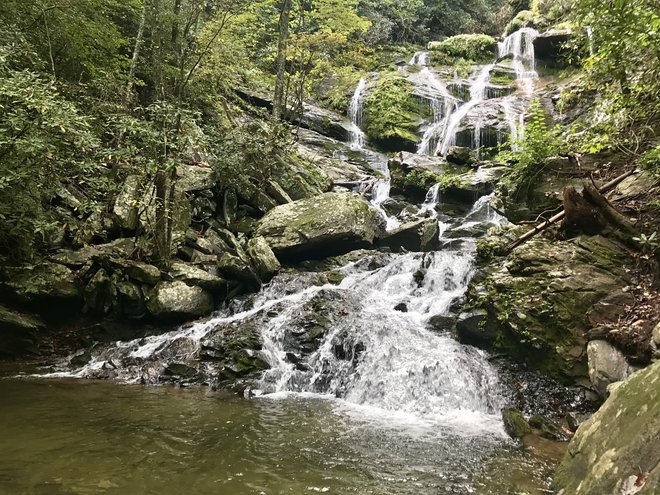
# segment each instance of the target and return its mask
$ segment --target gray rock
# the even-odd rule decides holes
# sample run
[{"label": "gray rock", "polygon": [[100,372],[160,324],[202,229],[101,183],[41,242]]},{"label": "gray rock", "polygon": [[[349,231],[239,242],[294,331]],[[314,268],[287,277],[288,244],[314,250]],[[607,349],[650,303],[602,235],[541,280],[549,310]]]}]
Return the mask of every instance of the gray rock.
[{"label": "gray rock", "polygon": [[101,265],[113,272],[118,272],[135,281],[154,286],[153,285],[157,284],[161,277],[161,273],[158,267],[142,262],[116,258],[102,255],[94,258]]},{"label": "gray rock", "polygon": [[84,311],[95,313],[102,315],[108,314],[112,308],[115,298],[114,287],[108,275],[104,269],[99,269],[84,289],[84,296],[85,302]]},{"label": "gray rock", "polygon": [[350,133],[350,124],[345,117],[339,115],[334,112],[317,107],[309,104],[305,104],[303,115],[299,122],[301,126],[319,133],[323,135],[343,141],[347,140]]},{"label": "gray rock", "polygon": [[630,368],[623,353],[604,340],[593,340],[588,343],[587,348],[589,375],[591,382],[594,387],[602,397],[606,397],[608,384],[624,380],[630,373]]},{"label": "gray rock", "polygon": [[5,308],[0,305],[0,357],[16,357],[31,353],[36,351],[36,346],[39,334],[45,327],[44,323],[36,317]]},{"label": "gray rock", "polygon": [[[632,375],[614,391],[597,412],[589,419],[580,425],[555,475],[554,482],[562,495],[578,495],[636,493],[640,495],[651,495],[660,493],[660,450],[658,446],[660,439],[660,361]],[[632,479],[634,491],[624,491]],[[634,485],[637,480],[641,482],[640,487]]]},{"label": "gray rock", "polygon": [[480,346],[488,346],[494,342],[497,336],[497,328],[489,318],[487,310],[482,309],[477,309],[470,312],[461,313],[456,322],[457,335],[460,342],[471,345]]},{"label": "gray rock", "polygon": [[148,293],[147,306],[151,314],[162,321],[173,322],[196,318],[210,314],[214,309],[214,300],[212,295],[200,287],[193,287],[189,286],[183,282],[177,281],[173,282],[161,282]]},{"label": "gray rock", "polygon": [[502,417],[504,425],[504,428],[508,435],[514,438],[521,438],[533,431],[523,415],[518,409],[507,408],[502,411]]},{"label": "gray rock", "polygon": [[266,282],[279,272],[281,266],[275,255],[265,239],[259,236],[253,238],[248,241],[247,249],[247,253],[258,276],[262,282]]},{"label": "gray rock", "polygon": [[268,213],[257,223],[256,236],[263,236],[279,260],[298,260],[323,257],[331,255],[343,254],[356,249],[371,247],[375,239],[384,233],[384,218],[361,197],[348,193],[325,193],[325,194],[279,206]]},{"label": "gray rock", "polygon": [[253,289],[259,289],[261,282],[249,264],[241,258],[233,255],[229,253],[225,253],[217,259],[217,266],[220,273],[229,279],[238,281]]},{"label": "gray rock", "polygon": [[216,176],[214,170],[208,167],[202,167],[194,165],[180,164],[176,168],[177,181],[176,186],[177,190],[184,192],[195,192],[213,188],[216,183]]},{"label": "gray rock", "polygon": [[227,282],[223,278],[213,275],[202,269],[195,266],[180,262],[175,262],[171,264],[168,274],[174,279],[182,281],[190,286],[198,286],[206,290],[216,293],[226,293],[227,289]]},{"label": "gray rock", "polygon": [[475,161],[471,155],[471,149],[467,147],[452,146],[448,150],[446,154],[446,158],[448,162],[460,165],[470,165]]},{"label": "gray rock", "polygon": [[130,282],[121,280],[115,282],[115,287],[119,309],[122,315],[129,319],[134,320],[141,319],[146,316],[147,312],[146,304],[143,292],[139,286]]},{"label": "gray rock", "polygon": [[378,242],[378,246],[388,247],[393,251],[397,252],[402,249],[415,252],[426,252],[438,249],[440,244],[439,239],[439,226],[436,218],[431,217],[404,224],[398,228],[384,235]]},{"label": "gray rock", "polygon": [[456,316],[444,315],[439,314],[431,317],[428,321],[429,325],[435,330],[440,331],[446,331],[451,330],[454,326],[456,322]]}]

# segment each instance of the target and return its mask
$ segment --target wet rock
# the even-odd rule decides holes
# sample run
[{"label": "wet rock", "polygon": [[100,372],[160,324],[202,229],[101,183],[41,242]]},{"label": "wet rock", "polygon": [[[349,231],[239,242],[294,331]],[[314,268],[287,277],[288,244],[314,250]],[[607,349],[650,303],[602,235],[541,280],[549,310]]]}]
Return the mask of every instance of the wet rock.
[{"label": "wet rock", "polygon": [[487,347],[493,343],[497,337],[497,328],[489,319],[487,310],[482,309],[478,309],[470,312],[461,313],[456,321],[456,330],[459,341],[465,344]]},{"label": "wet rock", "polygon": [[504,425],[504,428],[508,435],[513,438],[521,438],[533,431],[523,415],[519,410],[510,408],[502,409],[502,417]]},{"label": "wet rock", "polygon": [[217,267],[221,274],[231,280],[236,280],[241,282],[254,289],[259,289],[261,282],[249,264],[241,258],[227,253],[225,253],[217,259]]},{"label": "wet rock", "polygon": [[572,38],[572,32],[569,30],[552,30],[539,34],[533,41],[535,57],[548,65],[555,67],[560,67],[568,65],[566,62],[566,57],[569,53],[569,49],[566,45]]},{"label": "wet rock", "polygon": [[249,240],[247,246],[247,253],[256,272],[259,278],[263,282],[267,282],[278,273],[281,268],[280,264],[268,243],[263,237],[259,236]]},{"label": "wet rock", "polygon": [[5,292],[8,298],[21,306],[25,307],[47,319],[53,319],[70,318],[81,309],[82,301],[81,292],[75,278],[73,271],[60,264],[47,262],[35,267],[6,268],[6,280],[0,283],[0,293]]},{"label": "wet rock", "polygon": [[408,312],[408,308],[406,304],[404,303],[398,303],[394,308],[394,310],[402,312]]},{"label": "wet rock", "polygon": [[117,272],[134,281],[153,286],[161,279],[161,273],[158,267],[142,262],[116,258],[104,255],[98,255],[93,259],[110,272]]},{"label": "wet rock", "polygon": [[72,355],[69,361],[69,366],[73,368],[80,368],[86,365],[91,361],[92,357],[90,352],[86,350],[80,350]]},{"label": "wet rock", "polygon": [[303,114],[299,121],[300,125],[305,128],[312,130],[326,136],[343,141],[347,140],[350,133],[350,123],[343,117],[331,111],[314,106],[309,104],[305,104]]},{"label": "wet rock", "polygon": [[433,315],[428,321],[429,325],[436,331],[447,331],[451,330],[454,326],[456,322],[456,317],[449,315]]},{"label": "wet rock", "polygon": [[375,239],[384,233],[384,219],[362,197],[348,193],[326,193],[322,195],[279,206],[271,211],[258,222],[256,236],[263,236],[279,260],[297,260],[322,257],[345,253],[355,249],[371,247]]},{"label": "wet rock", "polygon": [[18,357],[27,354],[36,352],[36,346],[40,332],[45,328],[45,324],[35,316],[25,314],[0,306],[0,357]]},{"label": "wet rock", "polygon": [[594,387],[602,397],[607,397],[607,387],[612,383],[624,380],[630,373],[630,368],[623,353],[604,340],[593,340],[588,343],[587,350],[589,371],[589,375],[591,382]]},{"label": "wet rock", "polygon": [[416,252],[425,252],[438,249],[440,244],[439,239],[439,226],[436,217],[431,217],[407,223],[388,233],[378,241],[378,247],[389,247],[392,251],[397,252],[404,250]]},{"label": "wet rock", "polygon": [[163,372],[165,376],[173,377],[179,380],[194,381],[200,376],[199,371],[195,368],[191,366],[187,365],[183,363],[169,363],[165,368]]},{"label": "wet rock", "polygon": [[455,164],[462,165],[470,165],[475,161],[472,157],[470,148],[466,147],[453,146],[448,149],[446,154],[446,158],[448,162]]},{"label": "wet rock", "polygon": [[213,275],[202,269],[195,266],[179,262],[175,262],[171,264],[168,274],[174,279],[182,281],[190,286],[197,286],[214,293],[226,293],[227,289],[227,282],[223,278]]},{"label": "wet rock", "polygon": [[443,175],[447,169],[446,159],[407,152],[400,152],[388,161],[388,166],[391,177],[391,189],[392,194],[404,194],[416,200],[423,200],[428,190],[437,183],[441,182]]},{"label": "wet rock", "polygon": [[638,491],[625,492],[649,495],[660,492],[660,450],[658,446],[660,427],[660,361],[632,375],[615,390],[596,413],[579,427],[555,475],[554,482],[562,495],[579,495],[624,493],[624,488],[631,478]]},{"label": "wet rock", "polygon": [[161,282],[148,293],[147,306],[151,314],[155,317],[163,321],[174,322],[197,318],[211,313],[215,309],[213,296],[211,294],[200,287],[193,287],[186,285],[184,282],[177,281],[173,282]]},{"label": "wet rock", "polygon": [[567,436],[559,424],[557,424],[549,419],[539,415],[533,415],[529,420],[529,426],[538,431],[541,436],[550,440],[559,441],[563,441],[567,440]]},{"label": "wet rock", "polygon": [[202,350],[200,356],[203,360],[219,363],[218,381],[232,381],[238,378],[252,377],[269,367],[265,360],[261,357],[260,352],[262,348],[261,335],[259,329],[254,320],[250,321],[236,322],[227,325],[221,325],[212,330],[209,335],[202,343]]}]

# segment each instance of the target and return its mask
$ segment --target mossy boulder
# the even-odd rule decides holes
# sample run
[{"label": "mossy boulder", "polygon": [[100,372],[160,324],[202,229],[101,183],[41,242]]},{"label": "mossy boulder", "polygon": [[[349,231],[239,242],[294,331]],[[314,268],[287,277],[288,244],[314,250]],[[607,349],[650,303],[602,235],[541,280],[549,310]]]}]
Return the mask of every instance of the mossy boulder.
[{"label": "mossy boulder", "polygon": [[355,249],[372,247],[375,239],[384,233],[384,220],[377,210],[372,208],[366,200],[360,196],[348,193],[332,192],[280,206],[272,210],[259,221],[255,234],[264,238],[279,260],[292,261],[317,258],[346,253]]},{"label": "mossy boulder", "polygon": [[215,308],[213,296],[207,291],[199,287],[192,287],[181,281],[176,281],[172,282],[161,282],[148,293],[147,307],[152,315],[160,320],[168,322],[178,322],[196,318],[210,314]]},{"label": "mossy boulder", "polygon": [[650,495],[660,493],[660,412],[660,361],[630,376],[622,385],[615,389],[599,410],[588,420],[580,425],[556,473],[554,482],[562,495],[576,495],[634,493],[641,495]]},{"label": "mossy boulder", "polygon": [[259,236],[249,240],[247,246],[247,253],[256,272],[259,278],[263,282],[267,282],[282,268],[275,255],[265,239]]},{"label": "mossy boulder", "polygon": [[425,252],[434,250],[439,248],[439,225],[436,217],[431,217],[407,223],[388,233],[378,242],[378,246],[389,247],[393,252],[398,252],[402,250],[417,252]]},{"label": "mossy boulder", "polygon": [[44,323],[37,318],[33,316],[25,314],[0,306],[0,358],[16,357],[35,352],[39,334],[45,327]]},{"label": "mossy boulder", "polygon": [[485,63],[492,62],[496,55],[497,43],[493,37],[482,34],[461,34],[439,42],[430,42],[427,48],[433,52],[434,60],[440,63],[451,65],[457,59],[462,59],[474,63]]},{"label": "mossy boulder", "polygon": [[385,150],[392,151],[404,150],[414,152],[420,140],[417,130],[421,119],[419,102],[413,95],[414,85],[399,74],[382,76],[376,83],[365,101],[364,108],[364,121],[363,128],[371,143]]},{"label": "mossy boulder", "polygon": [[388,166],[391,178],[391,194],[402,194],[411,198],[417,201],[424,199],[430,187],[440,182],[448,169],[446,162],[443,158],[426,156],[408,152],[401,152],[392,157],[388,162]]},{"label": "mossy boulder", "polygon": [[627,285],[627,275],[624,267],[629,257],[624,247],[601,236],[551,242],[541,238],[534,238],[516,249],[508,257],[486,269],[486,275],[471,283],[469,295],[472,306],[487,309],[489,318],[485,325],[495,325],[498,330],[493,347],[554,377],[588,384],[586,345],[584,334],[590,327],[588,316],[591,309],[610,294]]},{"label": "mossy boulder", "polygon": [[169,268],[168,275],[174,279],[182,281],[190,286],[197,286],[214,293],[219,294],[226,294],[227,290],[227,284],[226,280],[203,269],[193,265],[181,262],[173,262]]},{"label": "mossy boulder", "polygon": [[533,432],[529,424],[525,419],[523,415],[518,409],[507,408],[502,411],[502,417],[505,430],[510,437],[519,439]]},{"label": "mossy boulder", "polygon": [[70,318],[82,308],[82,294],[73,271],[61,264],[45,262],[37,266],[5,269],[5,281],[0,284],[0,291],[5,293],[7,298],[20,306],[27,308],[47,319],[55,319]]}]

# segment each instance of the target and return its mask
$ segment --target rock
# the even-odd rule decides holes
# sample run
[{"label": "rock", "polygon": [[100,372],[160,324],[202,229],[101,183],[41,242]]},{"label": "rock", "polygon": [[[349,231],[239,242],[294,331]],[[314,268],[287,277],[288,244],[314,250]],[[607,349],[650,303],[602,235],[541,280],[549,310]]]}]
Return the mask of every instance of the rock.
[{"label": "rock", "polygon": [[446,158],[448,162],[453,163],[459,165],[470,165],[475,161],[472,157],[470,148],[466,147],[453,146],[448,149],[446,154]]},{"label": "rock", "polygon": [[81,309],[82,297],[73,272],[64,266],[56,263],[46,262],[34,267],[10,268],[6,269],[9,280],[0,283],[0,287],[18,304],[26,307],[47,319],[53,319],[70,318]]},{"label": "rock", "polygon": [[394,310],[402,312],[408,312],[408,308],[406,304],[404,303],[398,303],[394,308]]},{"label": "rock", "polygon": [[487,266],[484,279],[470,283],[469,295],[473,305],[488,311],[489,320],[497,329],[497,337],[494,343],[495,349],[523,362],[536,369],[561,380],[582,380],[583,384],[588,376],[585,333],[589,329],[588,318],[591,308],[613,293],[628,285],[625,266],[629,261],[629,254],[623,246],[601,236],[588,237],[584,236],[567,241],[547,241],[537,236],[516,249],[507,258]]},{"label": "rock", "polygon": [[217,263],[218,271],[229,279],[236,280],[245,284],[250,288],[257,289],[261,286],[261,282],[249,264],[240,257],[226,253],[218,258]]},{"label": "rock", "polygon": [[325,193],[325,194],[279,206],[268,213],[258,222],[255,234],[264,237],[278,259],[287,261],[317,258],[346,253],[355,249],[371,247],[375,239],[384,232],[384,218],[361,197],[348,193]]},{"label": "rock", "polygon": [[489,320],[487,311],[483,309],[477,309],[470,312],[461,313],[456,321],[456,325],[457,335],[460,342],[465,344],[479,346],[483,347],[488,346],[494,342],[498,334],[496,326]]},{"label": "rock", "polygon": [[513,438],[521,438],[526,435],[531,433],[532,431],[531,427],[525,419],[523,415],[519,410],[510,408],[502,409],[502,417],[506,433]]},{"label": "rock", "polygon": [[260,236],[249,239],[246,251],[259,278],[262,282],[266,282],[279,272],[281,266],[275,255],[265,239]]},{"label": "rock", "polygon": [[104,269],[99,269],[84,289],[84,298],[85,300],[84,311],[105,315],[109,313],[112,308],[115,298],[114,287],[108,275]]},{"label": "rock", "polygon": [[652,332],[651,343],[651,348],[653,355],[654,359],[660,359],[660,322],[654,328]]},{"label": "rock", "polygon": [[18,357],[30,353],[36,352],[36,346],[40,332],[45,328],[45,324],[37,318],[33,316],[25,314],[0,306],[0,357]]},{"label": "rock", "polygon": [[660,493],[660,418],[660,361],[632,375],[614,391],[597,412],[588,420],[580,425],[555,475],[554,483],[563,495],[621,494],[629,479],[640,482],[635,491],[624,492],[648,495]]},{"label": "rock", "polygon": [[131,320],[136,320],[144,318],[147,314],[146,304],[143,292],[140,287],[133,283],[121,280],[115,282],[115,288],[117,295],[118,304],[120,313],[125,317]]},{"label": "rock", "polygon": [[445,187],[443,191],[443,200],[446,198],[466,203],[473,204],[475,200],[494,191],[496,185],[503,174],[507,171],[507,167],[481,167],[476,171],[472,171],[458,176],[457,180]]},{"label": "rock", "polygon": [[161,277],[161,273],[158,267],[142,262],[135,261],[117,258],[102,255],[93,257],[100,265],[106,267],[109,271],[121,273],[132,280],[153,286],[157,284]]},{"label": "rock", "polygon": [[604,340],[594,340],[589,342],[587,348],[589,375],[591,382],[594,387],[602,397],[606,397],[608,384],[624,380],[630,373],[630,368],[623,353]]},{"label": "rock", "polygon": [[320,134],[343,141],[347,141],[350,134],[350,124],[345,117],[339,115],[334,112],[314,106],[309,104],[305,104],[302,118],[298,121],[300,126],[314,131]]},{"label": "rock", "polygon": [[567,65],[566,60],[569,50],[566,46],[572,37],[572,31],[568,30],[552,30],[539,34],[533,41],[535,57],[549,65],[555,67],[562,67]]},{"label": "rock", "polygon": [[209,167],[204,167],[195,165],[179,164],[176,168],[176,177],[177,175],[176,189],[183,192],[193,192],[211,189],[215,186],[217,181],[215,173],[213,169]]},{"label": "rock", "polygon": [[386,234],[377,243],[379,247],[389,247],[393,252],[398,252],[404,249],[408,251],[421,252],[425,252],[438,249],[440,244],[439,239],[439,226],[436,217],[430,217],[405,224]]},{"label": "rock", "polygon": [[227,288],[227,282],[223,278],[213,275],[202,269],[195,266],[180,262],[173,262],[170,267],[168,273],[173,279],[181,281],[190,286],[197,286],[214,293],[219,293],[226,294]]},{"label": "rock", "polygon": [[400,152],[388,161],[388,166],[391,177],[391,182],[392,194],[404,194],[415,200],[423,200],[430,188],[441,181],[444,174],[447,169],[446,159],[406,152]]},{"label": "rock", "polygon": [[538,431],[541,436],[550,440],[559,441],[567,441],[566,434],[559,425],[548,419],[539,415],[535,415],[529,418],[529,426]]},{"label": "rock", "polygon": [[148,293],[147,306],[151,314],[155,317],[163,321],[174,322],[197,318],[209,314],[215,309],[213,297],[211,294],[200,287],[193,287],[186,285],[184,282],[177,281],[173,282],[161,282]]},{"label": "rock", "polygon": [[433,315],[428,321],[429,325],[436,331],[446,331],[451,330],[454,326],[456,322],[456,318],[454,316],[444,315]]}]

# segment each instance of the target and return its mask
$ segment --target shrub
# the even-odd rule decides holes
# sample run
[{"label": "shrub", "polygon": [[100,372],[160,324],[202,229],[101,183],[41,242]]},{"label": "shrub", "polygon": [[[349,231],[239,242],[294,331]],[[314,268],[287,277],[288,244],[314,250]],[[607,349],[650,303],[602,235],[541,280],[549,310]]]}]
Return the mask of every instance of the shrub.
[{"label": "shrub", "polygon": [[433,42],[429,43],[429,48],[434,52],[434,56],[439,63],[453,64],[453,59],[462,58],[474,63],[485,62],[491,62],[495,56],[495,52],[497,44],[495,39],[490,36],[482,34],[464,34],[451,37],[441,42]]}]

